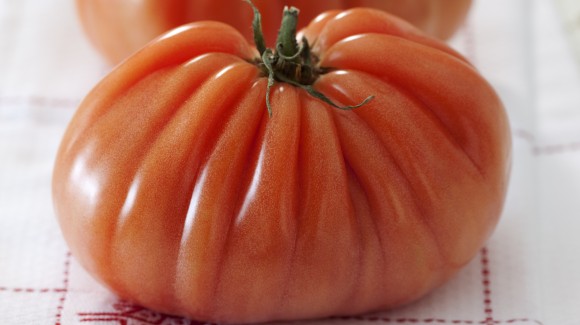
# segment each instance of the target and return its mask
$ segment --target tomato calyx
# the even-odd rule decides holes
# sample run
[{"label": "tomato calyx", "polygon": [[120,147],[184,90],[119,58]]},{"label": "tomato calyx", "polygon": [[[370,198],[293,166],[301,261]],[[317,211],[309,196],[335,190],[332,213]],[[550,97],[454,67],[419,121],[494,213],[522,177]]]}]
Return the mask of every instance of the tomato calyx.
[{"label": "tomato calyx", "polygon": [[375,97],[371,95],[357,105],[347,106],[340,106],[333,102],[325,95],[314,89],[313,85],[320,75],[329,72],[331,68],[320,67],[318,63],[319,59],[311,50],[308,41],[304,36],[299,45],[296,39],[299,10],[294,7],[285,7],[281,25],[276,43],[275,50],[266,47],[261,24],[261,14],[255,5],[249,0],[244,0],[252,6],[254,17],[252,25],[254,33],[254,41],[261,56],[255,62],[262,72],[263,76],[268,78],[266,97],[266,103],[269,115],[273,115],[270,100],[270,91],[275,81],[287,83],[305,90],[312,96],[336,108],[343,110],[351,110],[363,106]]}]

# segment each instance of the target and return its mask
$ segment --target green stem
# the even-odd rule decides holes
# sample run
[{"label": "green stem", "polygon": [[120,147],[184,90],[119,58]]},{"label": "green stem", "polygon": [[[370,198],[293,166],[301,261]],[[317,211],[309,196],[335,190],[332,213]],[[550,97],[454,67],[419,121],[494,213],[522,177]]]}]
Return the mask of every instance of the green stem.
[{"label": "green stem", "polygon": [[252,24],[254,40],[256,46],[261,56],[262,56],[266,49],[266,46],[262,30],[261,15],[257,7],[249,0],[243,0],[246,2],[253,8],[254,18]]},{"label": "green stem", "polygon": [[260,58],[256,63],[262,70],[264,76],[267,76],[268,80],[266,94],[266,104],[269,115],[272,116],[272,109],[270,99],[270,93],[272,87],[276,81],[286,83],[303,89],[312,96],[336,108],[344,110],[351,110],[365,105],[372,100],[375,96],[369,96],[360,103],[356,105],[346,106],[340,106],[333,102],[325,95],[314,89],[313,85],[317,79],[319,75],[330,71],[330,69],[317,66],[318,58],[311,52],[310,47],[305,37],[299,45],[296,39],[299,9],[292,7],[284,7],[283,16],[274,51],[266,47],[263,35],[261,23],[261,16],[258,10],[250,0],[244,0],[252,6],[254,13],[253,27],[254,33],[254,40],[257,48],[260,54]]},{"label": "green stem", "polygon": [[284,10],[281,25],[276,43],[276,49],[284,56],[289,58],[296,56],[299,50],[298,45],[296,38],[297,27],[299,10],[294,7],[285,7]]}]

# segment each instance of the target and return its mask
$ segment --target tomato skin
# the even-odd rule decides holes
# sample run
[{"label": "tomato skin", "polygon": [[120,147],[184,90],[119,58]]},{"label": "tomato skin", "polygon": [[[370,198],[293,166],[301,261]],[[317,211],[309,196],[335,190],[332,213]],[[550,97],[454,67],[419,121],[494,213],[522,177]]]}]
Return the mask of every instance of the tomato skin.
[{"label": "tomato skin", "polygon": [[[251,30],[252,12],[244,1],[218,0],[148,0],[126,1],[94,0],[76,0],[77,12],[86,34],[99,51],[113,64],[118,63],[159,35],[171,29],[190,22],[206,20],[220,21],[232,25],[244,34],[248,40],[253,41],[253,35]],[[335,9],[345,9],[357,7],[369,7],[384,10],[407,20],[428,34],[443,39],[448,39],[464,20],[473,0],[452,0],[442,1],[420,0],[326,0],[319,1],[300,0],[253,0],[262,13],[264,30],[267,45],[273,47],[281,18],[282,9],[286,5],[299,7],[301,11],[301,27],[324,11]]]},{"label": "tomato skin", "polygon": [[426,37],[406,23],[383,12],[367,9],[326,13],[302,31],[315,46],[323,66],[336,68],[318,79],[313,86],[344,106],[355,104],[371,94],[376,97],[366,105],[351,111],[337,110],[293,86],[277,83],[271,93],[273,115],[269,118],[265,103],[266,80],[250,61],[258,54],[234,28],[215,22],[194,23],[169,32],[118,66],[84,99],[66,131],[56,161],[53,178],[53,200],[61,229],[74,257],[94,276],[121,297],[156,310],[211,322],[242,323],[348,315],[394,307],[416,300],[451,277],[477,253],[496,225],[503,206],[509,176],[511,149],[509,125],[502,104],[492,88],[465,59],[438,41]]}]

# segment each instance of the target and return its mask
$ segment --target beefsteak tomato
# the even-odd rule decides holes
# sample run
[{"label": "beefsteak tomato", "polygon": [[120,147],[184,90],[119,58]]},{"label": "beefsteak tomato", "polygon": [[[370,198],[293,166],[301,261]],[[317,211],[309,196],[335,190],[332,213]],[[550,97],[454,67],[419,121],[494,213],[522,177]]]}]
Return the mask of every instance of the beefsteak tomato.
[{"label": "beefsteak tomato", "polygon": [[[141,0],[124,1],[98,0],[76,0],[77,11],[85,31],[96,48],[112,63],[116,64],[157,36],[173,28],[193,21],[208,20],[222,21],[235,27],[251,41],[252,33],[250,27],[252,17],[242,0]],[[266,41],[270,46],[275,40],[281,17],[282,8],[287,4],[301,8],[301,21],[308,22],[322,12],[332,9],[346,9],[356,7],[370,7],[383,10],[402,17],[431,35],[444,39],[449,38],[465,18],[473,0],[448,0],[442,1],[420,0],[256,0],[254,2],[264,15],[263,20]]]},{"label": "beefsteak tomato", "polygon": [[[275,51],[259,48],[261,54],[234,28],[219,22],[195,22],[167,33],[124,62],[103,79],[81,103],[64,136],[56,160],[53,179],[53,196],[57,217],[72,254],[93,275],[120,296],[153,309],[205,321],[243,323],[355,314],[398,306],[416,300],[451,277],[475,255],[492,232],[501,213],[509,177],[511,148],[509,125],[504,109],[494,90],[464,58],[439,41],[427,37],[407,23],[382,11],[361,8],[328,13],[313,21],[301,34],[309,41],[281,46]],[[340,110],[330,104],[355,106],[371,94],[375,97],[354,110]]]}]

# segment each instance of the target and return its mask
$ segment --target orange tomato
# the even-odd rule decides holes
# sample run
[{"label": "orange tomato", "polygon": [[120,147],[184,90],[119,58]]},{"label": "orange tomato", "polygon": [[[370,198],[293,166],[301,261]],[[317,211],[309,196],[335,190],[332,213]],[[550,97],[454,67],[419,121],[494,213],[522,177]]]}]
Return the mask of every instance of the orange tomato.
[{"label": "orange tomato", "polygon": [[[76,0],[78,14],[85,31],[94,45],[111,63],[116,64],[165,31],[186,23],[203,20],[213,20],[225,22],[235,27],[245,35],[248,40],[252,40],[251,22],[252,14],[247,9],[247,4],[240,0],[141,0],[133,1],[89,0]],[[301,8],[301,21],[308,22],[321,12],[332,9],[346,9],[356,7],[370,7],[384,10],[404,18],[430,35],[444,39],[448,39],[463,21],[473,0],[449,0],[443,1],[421,0],[295,0],[255,0],[254,2],[263,14],[264,33],[267,43],[273,47],[281,17],[282,8],[287,4]]]},{"label": "orange tomato", "polygon": [[205,321],[239,323],[298,319],[354,314],[390,308],[416,300],[444,282],[475,256],[492,232],[501,213],[509,177],[511,150],[509,125],[503,106],[493,89],[465,59],[439,41],[424,36],[409,24],[384,12],[369,8],[326,13],[302,31],[312,46],[315,77],[311,86],[337,105],[355,105],[371,94],[375,98],[355,110],[340,110],[313,96],[303,87],[279,81],[299,74],[278,75],[270,91],[271,118],[266,109],[267,61],[297,67],[266,52],[261,63],[256,51],[236,29],[218,22],[195,22],[167,33],[119,65],[82,101],[65,134],[56,159],[53,180],[53,199],[58,220],[73,255],[90,273],[121,297],[156,310]]}]

